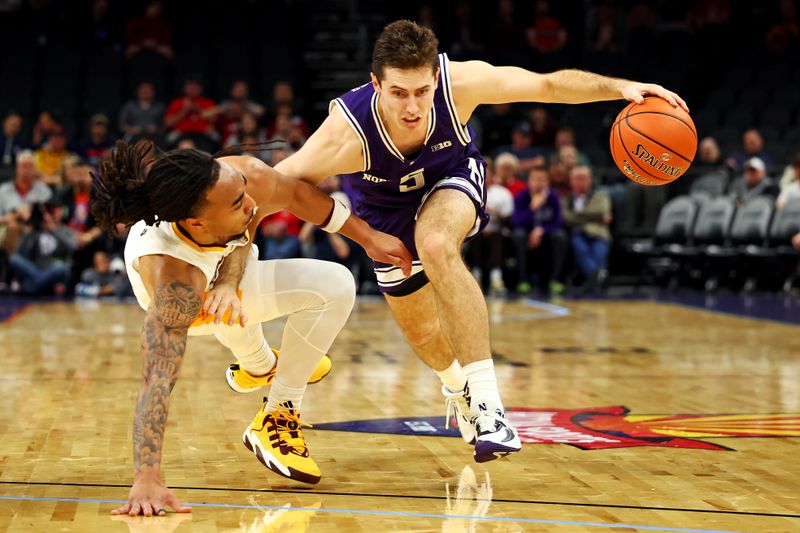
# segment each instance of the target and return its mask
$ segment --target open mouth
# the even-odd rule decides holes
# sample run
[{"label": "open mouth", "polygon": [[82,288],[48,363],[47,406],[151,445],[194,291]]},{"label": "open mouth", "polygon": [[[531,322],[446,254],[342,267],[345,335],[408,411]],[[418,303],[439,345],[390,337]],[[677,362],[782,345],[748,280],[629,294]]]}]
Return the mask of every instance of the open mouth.
[{"label": "open mouth", "polygon": [[421,119],[420,117],[415,117],[417,118],[404,118],[402,119],[405,124],[410,125],[414,125],[418,124]]}]

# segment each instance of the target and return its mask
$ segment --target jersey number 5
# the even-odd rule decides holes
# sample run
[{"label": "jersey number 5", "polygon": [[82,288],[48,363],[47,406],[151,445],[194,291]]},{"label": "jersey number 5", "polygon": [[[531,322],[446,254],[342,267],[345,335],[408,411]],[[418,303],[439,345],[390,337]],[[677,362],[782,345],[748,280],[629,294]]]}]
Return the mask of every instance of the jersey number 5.
[{"label": "jersey number 5", "polygon": [[419,189],[423,187],[425,183],[424,176],[424,169],[420,169],[400,178],[399,191],[402,192],[407,192]]}]

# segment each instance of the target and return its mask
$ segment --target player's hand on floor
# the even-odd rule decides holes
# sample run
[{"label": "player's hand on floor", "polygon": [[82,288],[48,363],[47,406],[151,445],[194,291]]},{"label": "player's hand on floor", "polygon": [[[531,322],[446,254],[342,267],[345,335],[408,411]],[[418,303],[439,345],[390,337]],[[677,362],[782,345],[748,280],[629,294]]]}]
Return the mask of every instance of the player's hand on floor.
[{"label": "player's hand on floor", "polygon": [[365,250],[371,259],[376,261],[390,264],[401,268],[404,276],[409,276],[411,273],[412,258],[410,253],[401,240],[391,235],[378,231],[374,231],[370,243],[369,247]]},{"label": "player's hand on floor", "polygon": [[177,513],[188,513],[192,511],[191,507],[183,506],[172,491],[168,489],[160,479],[149,476],[147,477],[138,477],[131,489],[127,503],[112,511],[111,515],[148,516],[165,516],[169,507]]},{"label": "player's hand on floor", "polygon": [[202,307],[202,314],[214,316],[214,323],[218,324],[222,322],[229,326],[239,323],[243,328],[248,320],[243,311],[239,294],[237,287],[233,287],[226,285],[220,285],[212,288],[206,293]]}]

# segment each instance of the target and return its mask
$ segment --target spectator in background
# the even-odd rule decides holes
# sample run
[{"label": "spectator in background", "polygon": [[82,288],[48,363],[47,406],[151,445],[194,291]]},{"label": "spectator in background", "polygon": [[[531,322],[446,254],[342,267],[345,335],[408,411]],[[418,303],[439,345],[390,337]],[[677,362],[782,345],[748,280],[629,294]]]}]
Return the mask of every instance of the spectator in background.
[{"label": "spectator in background", "polygon": [[162,2],[154,0],[146,4],[144,14],[134,17],[128,21],[125,27],[125,53],[128,58],[146,50],[158,54],[168,59],[172,59],[175,55],[171,45],[172,41],[172,29],[170,25],[162,16]]},{"label": "spectator in background", "polygon": [[35,204],[32,210],[31,217],[32,230],[24,236],[17,250],[10,258],[9,263],[13,281],[17,282],[24,294],[35,295],[49,294],[64,295],[70,274],[69,259],[75,245],[74,235],[61,224],[62,215],[60,206],[56,203]]},{"label": "spectator in background", "polygon": [[172,100],[168,106],[165,114],[164,121],[168,132],[166,139],[168,143],[176,143],[182,136],[191,136],[201,149],[207,149],[209,144],[212,150],[219,138],[210,119],[213,115],[216,104],[212,99],[203,96],[203,87],[197,76],[193,76],[184,81],[184,95]]},{"label": "spectator in background", "polygon": [[300,257],[300,242],[298,236],[304,222],[293,214],[284,210],[265,217],[259,225],[259,229],[261,241],[259,247],[261,260],[282,259]]},{"label": "spectator in background", "polygon": [[559,20],[550,14],[550,5],[548,0],[538,0],[535,4],[535,18],[532,26],[526,29],[526,34],[528,45],[537,52],[539,62],[547,71],[556,66],[552,59],[554,55],[562,51],[566,45],[568,36],[566,31]]},{"label": "spectator in background", "polygon": [[231,101],[223,106],[218,106],[217,110],[219,111],[215,119],[215,127],[221,139],[223,139],[223,146],[227,146],[226,140],[237,135],[241,119],[244,113],[244,106],[239,102],[235,101]]},{"label": "spectator in background", "polygon": [[508,189],[513,196],[525,189],[525,183],[517,178],[517,174],[519,170],[519,159],[514,155],[508,152],[497,155],[494,161],[494,171],[500,183]]},{"label": "spectator in background", "polygon": [[[508,293],[503,278],[504,243],[508,233],[507,223],[514,210],[514,199],[512,194],[504,185],[502,179],[498,174],[488,171],[486,179],[489,184],[485,206],[486,211],[490,218],[484,230],[469,241],[468,246],[472,274],[476,279],[481,287],[483,286],[483,271],[488,268],[489,272],[489,294],[493,296],[503,296]],[[487,172],[490,168],[491,162],[487,160]]]},{"label": "spectator in background", "polygon": [[555,160],[550,165],[549,170],[551,187],[563,198],[569,196],[572,190],[570,183],[570,175],[573,169],[579,166],[579,154],[577,149],[571,145],[564,145],[557,151]]},{"label": "spectator in background", "polygon": [[32,205],[48,201],[52,196],[52,190],[39,179],[35,164],[34,154],[28,150],[22,150],[17,157],[16,170],[14,180],[0,184],[0,245],[10,255],[17,247],[23,225],[27,224],[30,220]]},{"label": "spectator in background", "polygon": [[741,172],[746,161],[754,157],[758,158],[768,167],[772,165],[771,159],[764,151],[764,143],[763,138],[758,130],[753,128],[745,131],[742,137],[742,151],[734,153],[726,160],[726,164],[733,169],[734,172]]},{"label": "spectator in background", "polygon": [[272,126],[267,132],[268,140],[273,141],[281,140],[287,142],[293,151],[299,150],[308,138],[304,133],[301,124],[293,120],[292,116],[285,108],[284,111],[278,113]]},{"label": "spectator in background", "polygon": [[49,111],[42,111],[38,116],[37,120],[33,127],[32,138],[32,147],[36,149],[42,147],[47,141],[52,133],[63,130],[61,126]]},{"label": "spectator in background", "polygon": [[498,104],[487,106],[483,111],[481,119],[483,127],[482,139],[484,144],[482,149],[486,153],[495,153],[497,147],[503,145],[509,144],[511,140],[511,133],[516,125],[525,119],[517,113],[511,104]]},{"label": "spectator in background", "polygon": [[119,128],[124,134],[124,140],[129,143],[142,138],[153,139],[161,133],[165,108],[163,103],[155,100],[155,86],[149,82],[142,82],[137,86],[135,99],[131,99],[124,104],[119,114]]},{"label": "spectator in background", "polygon": [[792,244],[795,249],[800,250],[800,233],[795,234],[792,239]]},{"label": "spectator in background", "polygon": [[531,144],[535,147],[548,147],[554,144],[556,135],[558,130],[558,125],[549,115],[546,109],[542,106],[534,106],[529,113],[529,118],[531,125]]},{"label": "spectator in background", "polygon": [[510,145],[502,146],[496,150],[496,154],[507,153],[515,155],[519,161],[518,173],[526,173],[531,169],[545,164],[545,154],[543,150],[532,146],[532,129],[530,123],[524,121],[517,124],[512,133],[512,141]]},{"label": "spectator in background", "polygon": [[270,147],[269,154],[269,164],[273,167],[288,157],[293,153],[290,146],[285,143],[278,143]]},{"label": "spectator in background", "polygon": [[275,109],[282,105],[288,105],[293,108],[295,105],[295,96],[292,84],[287,81],[278,81],[273,86],[273,100],[272,104]]},{"label": "spectator in background", "polygon": [[307,138],[310,130],[305,120],[294,112],[292,105],[285,103],[277,105],[275,112],[275,119],[269,126],[267,130],[267,135],[270,136],[274,129],[278,117],[284,116],[288,118],[292,126],[298,129],[303,138]]},{"label": "spectator in background", "polygon": [[753,157],[744,162],[744,174],[732,182],[729,190],[729,194],[736,202],[739,207],[749,200],[758,196],[766,195],[774,198],[778,196],[779,189],[767,175],[765,163],[759,157]]},{"label": "spectator in background", "polygon": [[578,268],[584,279],[583,289],[588,292],[594,290],[607,276],[607,261],[611,236],[609,226],[612,220],[611,203],[609,198],[604,192],[593,190],[591,168],[584,166],[577,166],[571,170],[569,178],[571,191],[568,197],[564,199],[562,205],[565,224],[569,231],[573,254]]},{"label": "spectator in background", "polygon": [[800,44],[800,18],[798,18],[798,8],[795,0],[779,0],[778,4],[779,10],[779,19],[768,31],[766,35],[766,45],[768,50],[777,55],[781,54],[787,50],[796,49]]},{"label": "spectator in background", "polygon": [[91,9],[91,13],[88,19],[87,35],[90,49],[94,50],[106,48],[117,48],[119,44],[119,37],[118,33],[119,23],[113,15],[108,0],[93,0]]},{"label": "spectator in background", "polygon": [[22,116],[15,112],[11,112],[4,118],[1,132],[0,133],[0,182],[6,181],[14,176],[17,154],[22,150],[23,146],[20,136],[22,129]]},{"label": "spectator in background", "polygon": [[122,262],[123,268],[112,268],[112,260],[109,254],[104,251],[97,251],[93,253],[92,266],[83,270],[80,277],[80,281],[76,287],[76,295],[81,297],[126,296],[133,292],[124,270],[124,262]]},{"label": "spectator in background", "polygon": [[531,170],[528,176],[528,186],[514,197],[514,210],[511,219],[512,235],[518,270],[518,281],[517,291],[521,294],[527,293],[531,287],[531,265],[535,266],[538,289],[543,295],[548,296],[552,293],[559,294],[564,290],[563,284],[558,281],[561,277],[562,266],[566,256],[568,241],[566,233],[563,228],[563,219],[560,199],[556,191],[550,188],[547,170],[543,167],[538,167]]},{"label": "spectator in background", "polygon": [[781,190],[793,183],[800,182],[800,152],[794,153],[794,155],[790,164],[786,166],[782,175],[779,183]]},{"label": "spectator in background", "polygon": [[103,114],[95,114],[90,118],[89,125],[89,134],[88,138],[82,147],[80,154],[89,165],[94,169],[98,169],[100,161],[110,153],[113,146],[114,142],[109,133],[109,120],[107,116]]},{"label": "spectator in background", "polygon": [[482,29],[472,16],[472,9],[469,1],[465,0],[461,0],[456,5],[454,9],[455,17],[455,23],[453,29],[454,34],[450,50],[450,55],[454,61],[461,61],[471,59],[477,59],[483,56],[484,48],[479,39],[482,34]]},{"label": "spectator in background", "polygon": [[0,215],[5,215],[17,210],[22,206],[26,206],[28,212],[33,204],[46,202],[52,197],[52,190],[42,182],[35,164],[35,157],[32,151],[24,150],[17,155],[16,171],[14,181],[0,184]]},{"label": "spectator in background", "polygon": [[697,174],[701,174],[723,170],[727,174],[730,169],[726,166],[722,156],[720,148],[715,138],[709,136],[702,139],[699,143],[697,157],[693,164]]},{"label": "spectator in background", "polygon": [[93,255],[102,233],[91,213],[92,189],[93,182],[91,172],[92,167],[75,155],[66,159],[64,163],[65,185],[58,196],[58,202],[62,206],[63,216],[63,223],[75,234],[75,248],[72,260],[72,275],[73,283],[78,281],[83,270],[91,266]]},{"label": "spectator in background", "polygon": [[590,162],[587,156],[577,148],[576,142],[575,131],[570,127],[560,127],[556,133],[553,144],[553,152],[551,153],[549,162],[551,165],[558,162],[560,150],[564,147],[567,146],[575,148],[578,165],[589,166]]},{"label": "spectator in background", "polygon": [[264,106],[254,101],[249,99],[249,86],[247,82],[243,80],[238,80],[233,82],[230,89],[229,98],[221,103],[220,107],[224,109],[232,104],[237,104],[241,107],[241,112],[245,112],[253,114],[259,121],[263,116],[266,110]]},{"label": "spectator in background", "polygon": [[515,9],[513,0],[499,0],[497,15],[489,22],[487,47],[491,56],[492,63],[501,64],[522,65],[525,61],[524,47],[525,41],[525,28],[514,13]]},{"label": "spectator in background", "polygon": [[267,138],[263,130],[259,125],[257,117],[253,114],[248,112],[244,112],[235,127],[224,141],[223,146],[227,147],[242,144],[253,144],[266,142]]},{"label": "spectator in background", "polygon": [[59,129],[52,132],[43,146],[35,151],[35,162],[36,168],[41,175],[42,181],[55,189],[59,189],[62,185],[62,165],[65,159],[74,154],[66,149],[67,143],[67,137],[66,133],[63,129]]}]

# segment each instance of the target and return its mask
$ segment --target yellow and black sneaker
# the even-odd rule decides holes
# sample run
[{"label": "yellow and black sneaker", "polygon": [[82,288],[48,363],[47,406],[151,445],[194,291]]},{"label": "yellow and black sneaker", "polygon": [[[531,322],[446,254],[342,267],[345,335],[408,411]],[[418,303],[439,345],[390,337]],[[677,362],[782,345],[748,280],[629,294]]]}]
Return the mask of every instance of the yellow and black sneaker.
[{"label": "yellow and black sneaker", "polygon": [[[253,392],[271,383],[275,375],[277,368],[277,360],[280,352],[275,349],[271,349],[277,359],[275,365],[267,374],[260,376],[253,376],[245,370],[241,368],[238,362],[230,365],[226,372],[226,380],[232,390],[241,393],[248,393]],[[309,384],[317,383],[326,377],[330,373],[332,366],[332,362],[326,354],[320,361],[308,381]]]},{"label": "yellow and black sneaker", "polygon": [[320,481],[321,475],[319,468],[310,456],[302,434],[303,425],[299,419],[299,414],[292,406],[291,402],[280,403],[276,411],[265,412],[267,398],[264,398],[264,406],[256,415],[254,420],[243,433],[243,441],[246,447],[253,452],[262,464],[274,472],[290,479],[314,485]]}]

